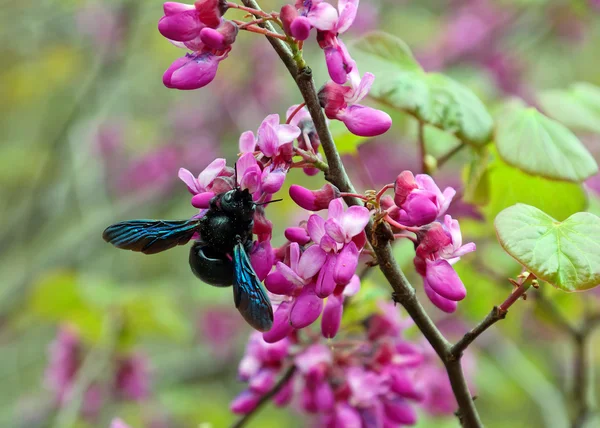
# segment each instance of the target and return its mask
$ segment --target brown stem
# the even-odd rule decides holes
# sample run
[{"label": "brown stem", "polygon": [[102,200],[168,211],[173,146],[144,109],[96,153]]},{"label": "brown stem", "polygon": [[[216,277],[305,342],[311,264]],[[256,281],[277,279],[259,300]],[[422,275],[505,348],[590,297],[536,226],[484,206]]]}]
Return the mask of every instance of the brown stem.
[{"label": "brown stem", "polygon": [[460,143],[443,155],[438,158],[436,163],[436,167],[439,169],[440,168],[449,160],[453,157],[459,152],[466,146],[464,142],[460,142]]},{"label": "brown stem", "polygon": [[255,414],[289,382],[295,372],[296,368],[295,366],[290,366],[278,382],[274,386],[271,390],[261,397],[256,406],[252,411],[248,413],[243,416],[230,427],[232,428],[239,428],[245,426],[253,415]]},{"label": "brown stem", "polygon": [[[458,413],[462,426],[469,427],[483,427],[466,383],[460,360],[451,360],[450,355],[451,345],[442,334],[417,299],[414,289],[408,281],[393,256],[390,242],[394,236],[387,223],[380,222],[375,230],[372,219],[365,229],[373,248],[381,270],[394,290],[393,296],[395,301],[403,305],[405,309],[444,363],[459,407]],[[357,193],[349,179],[334,142],[318,99],[317,92],[310,68],[305,66],[299,68],[298,64],[304,64],[303,60],[295,58],[289,46],[277,39],[267,38],[296,82],[313,121],[329,166],[325,178],[344,193]],[[348,196],[344,200],[349,205],[362,205],[362,200]],[[244,4],[249,7],[260,9],[255,0],[243,0]],[[270,23],[263,24],[268,28]]]}]

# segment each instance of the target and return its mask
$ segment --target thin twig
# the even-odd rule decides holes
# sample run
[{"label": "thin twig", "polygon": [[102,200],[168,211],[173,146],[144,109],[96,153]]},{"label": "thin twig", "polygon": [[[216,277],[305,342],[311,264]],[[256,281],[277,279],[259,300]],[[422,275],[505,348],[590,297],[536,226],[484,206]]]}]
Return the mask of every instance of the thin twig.
[{"label": "thin twig", "polygon": [[254,409],[250,412],[241,417],[241,418],[232,425],[232,428],[240,428],[246,425],[252,416],[256,413],[272,398],[283,388],[292,377],[296,370],[296,366],[292,365],[287,370],[282,377],[274,386],[271,390],[261,397]]},{"label": "thin twig", "polygon": [[462,337],[451,349],[451,359],[459,359],[466,348],[479,336],[496,322],[505,318],[509,308],[520,298],[524,295],[527,290],[531,287],[531,282],[535,277],[531,274],[529,274],[525,277],[521,278],[519,285],[508,297],[501,305],[493,307],[489,314],[476,326]]},{"label": "thin twig", "polygon": [[449,160],[453,157],[465,147],[467,145],[463,142],[461,142],[455,146],[446,153],[438,158],[436,163],[436,167],[439,169],[440,168]]}]

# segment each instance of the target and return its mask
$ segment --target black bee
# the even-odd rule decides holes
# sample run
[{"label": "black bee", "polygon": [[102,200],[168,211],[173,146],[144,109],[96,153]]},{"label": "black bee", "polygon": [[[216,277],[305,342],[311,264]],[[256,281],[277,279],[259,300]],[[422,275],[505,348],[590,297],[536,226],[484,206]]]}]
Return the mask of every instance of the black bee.
[{"label": "black bee", "polygon": [[233,285],[234,302],[236,307],[247,322],[256,330],[267,331],[271,329],[273,322],[273,313],[271,304],[250,262],[248,254],[253,244],[252,238],[253,218],[257,206],[248,190],[234,189],[214,196],[211,200],[208,211],[203,217],[177,221],[140,219],[121,222],[110,226],[103,232],[103,239],[119,248],[150,254],[158,253],[188,242],[197,231],[201,237],[190,247],[189,264],[194,274],[203,281],[213,286],[224,287]]}]

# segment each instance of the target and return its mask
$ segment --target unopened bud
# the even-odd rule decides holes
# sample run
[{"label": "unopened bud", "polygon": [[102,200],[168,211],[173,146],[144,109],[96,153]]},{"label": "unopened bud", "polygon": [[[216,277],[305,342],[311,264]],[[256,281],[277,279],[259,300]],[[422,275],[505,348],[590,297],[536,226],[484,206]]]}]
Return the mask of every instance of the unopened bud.
[{"label": "unopened bud", "polygon": [[289,194],[296,204],[305,209],[311,211],[317,211],[328,208],[329,204],[332,200],[340,197],[340,192],[336,187],[329,183],[326,183],[321,189],[314,191],[310,190],[298,185],[293,185],[290,187]]},{"label": "unopened bud", "polygon": [[398,175],[394,184],[394,201],[396,205],[401,206],[405,201],[409,194],[414,190],[418,188],[414,175],[410,171],[406,170]]}]

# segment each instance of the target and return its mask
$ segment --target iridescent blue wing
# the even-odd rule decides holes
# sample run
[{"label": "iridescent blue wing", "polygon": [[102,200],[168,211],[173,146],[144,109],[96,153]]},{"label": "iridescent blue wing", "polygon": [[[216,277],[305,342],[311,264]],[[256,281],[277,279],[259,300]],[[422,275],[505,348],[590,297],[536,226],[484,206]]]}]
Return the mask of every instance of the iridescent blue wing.
[{"label": "iridescent blue wing", "polygon": [[103,232],[103,239],[108,242],[119,248],[140,252],[147,254],[155,254],[169,249],[178,245],[186,244],[191,238],[198,228],[200,219],[194,219],[177,221],[155,220],[140,219],[121,222],[110,226]]},{"label": "iridescent blue wing", "polygon": [[259,331],[265,332],[270,330],[273,324],[273,312],[270,300],[262,286],[253,268],[242,244],[238,243],[234,248],[233,254],[234,270],[234,280],[233,284],[234,302],[236,307],[240,312],[244,319],[254,328]]}]

